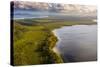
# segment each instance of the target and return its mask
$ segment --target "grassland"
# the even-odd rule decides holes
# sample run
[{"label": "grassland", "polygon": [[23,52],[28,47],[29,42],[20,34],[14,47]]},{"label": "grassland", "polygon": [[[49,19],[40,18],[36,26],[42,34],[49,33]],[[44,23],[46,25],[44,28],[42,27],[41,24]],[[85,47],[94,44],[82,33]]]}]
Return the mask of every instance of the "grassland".
[{"label": "grassland", "polygon": [[[57,38],[52,32],[53,29],[59,28],[63,26],[67,26],[79,24],[96,24],[95,22],[87,21],[74,21],[76,22],[67,21],[59,20],[61,21],[48,19],[44,18],[46,19],[28,19],[14,20],[14,31],[13,29],[14,40],[13,40],[14,42],[13,47],[14,45],[13,49],[14,47],[14,65],[26,65],[41,64],[46,64],[59,63],[63,63],[63,61],[60,55],[56,54],[52,49],[55,45],[58,39]],[[85,23],[86,22],[88,23]]]}]

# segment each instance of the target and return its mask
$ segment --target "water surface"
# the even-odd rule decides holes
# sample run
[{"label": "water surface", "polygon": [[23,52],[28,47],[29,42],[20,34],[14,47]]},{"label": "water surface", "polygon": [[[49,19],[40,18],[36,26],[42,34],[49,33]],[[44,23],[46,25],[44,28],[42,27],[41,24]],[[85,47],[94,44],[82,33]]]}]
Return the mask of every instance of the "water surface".
[{"label": "water surface", "polygon": [[96,16],[86,16],[78,14],[74,13],[76,14],[68,13],[57,12],[49,11],[44,11],[29,9],[14,9],[13,16],[14,19],[23,19],[36,18],[41,18],[52,17],[52,19],[59,19],[57,20],[62,19],[66,19],[67,21],[70,20],[87,20],[96,19]]},{"label": "water surface", "polygon": [[60,54],[62,58],[64,61],[65,62],[72,62],[87,61],[95,61],[97,58],[97,25],[76,25],[72,26],[67,26],[57,29],[56,29],[53,31],[58,38],[59,40],[56,45],[55,47]]}]

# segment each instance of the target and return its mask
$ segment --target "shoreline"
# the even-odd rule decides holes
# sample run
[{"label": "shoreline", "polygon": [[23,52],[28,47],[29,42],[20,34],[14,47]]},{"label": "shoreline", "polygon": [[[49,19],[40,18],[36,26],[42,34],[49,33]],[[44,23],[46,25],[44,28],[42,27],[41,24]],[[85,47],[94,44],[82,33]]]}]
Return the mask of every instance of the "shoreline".
[{"label": "shoreline", "polygon": [[53,48],[53,51],[57,53],[58,54],[60,54],[57,48],[56,48],[57,43],[60,39],[57,35],[55,31],[55,30],[52,31],[54,35],[54,37],[55,35],[58,40],[56,43],[56,44]]},{"label": "shoreline", "polygon": [[[56,43],[56,44],[53,49],[53,51],[61,56],[60,53],[56,47],[57,43],[59,41],[61,40],[60,37],[58,37],[56,30],[59,29],[66,27],[70,27],[68,26],[62,26],[62,27],[55,29],[52,31],[55,37],[56,36],[58,40]],[[92,25],[97,25],[95,24],[89,24]],[[76,25],[71,25],[74,26],[78,26]],[[86,25],[85,23],[84,25]],[[88,25],[87,24],[87,26],[88,26]]]},{"label": "shoreline", "polygon": [[[63,26],[60,28],[55,29],[52,31],[57,38],[59,42],[61,40],[59,36],[59,34],[58,36],[56,30],[66,27],[70,27],[68,26]],[[53,50],[55,53],[60,55],[61,57],[61,55],[56,46],[53,48]],[[82,24],[87,26],[98,25],[96,24],[89,24],[91,25]],[[78,26],[76,25],[71,25],[74,26]],[[56,44],[57,46],[57,43]],[[62,58],[62,60],[63,60],[63,59]]]},{"label": "shoreline", "polygon": [[[20,63],[22,66],[23,64],[30,64],[31,63],[31,64],[52,64],[52,63],[64,63],[62,58],[61,58],[61,55],[59,53],[56,53],[56,49],[54,48],[55,47],[58,40],[61,39],[57,37],[57,35],[54,32],[55,32],[55,29],[58,29],[64,27],[64,26],[73,26],[73,25],[92,25],[92,23],[86,24],[85,23],[71,23],[69,24],[69,22],[67,23],[67,21],[65,23],[60,24],[55,22],[54,23],[51,23],[49,22],[49,23],[43,23],[42,21],[39,25],[36,25],[34,26],[34,25],[32,26],[30,25],[30,26],[24,25],[24,24],[21,24],[16,22],[19,22],[19,21],[15,21],[16,23],[18,24],[16,27],[18,27],[16,28],[17,30],[16,31],[20,31],[20,32],[23,32],[24,29],[24,32],[26,32],[26,34],[22,33],[20,33],[25,35],[24,38],[27,38],[26,35],[29,36],[29,39],[27,40],[27,41],[24,42],[20,42],[21,44],[20,45],[26,44],[27,42],[29,42],[29,44],[32,44],[32,47],[29,46],[29,45],[24,45],[33,49],[32,49],[27,48],[27,50],[24,51],[30,51],[29,53],[30,53],[30,54],[28,54],[27,53],[25,54],[26,56],[29,57],[30,59],[27,59],[27,60],[29,60],[29,62],[26,61],[26,60],[22,59],[22,61],[24,61],[25,63],[22,63],[22,64]],[[30,55],[40,55],[42,57],[42,59],[39,57],[36,56],[36,61],[33,60],[34,62],[33,63],[31,59],[35,59],[34,57],[29,57]],[[36,47],[37,51],[38,51],[37,54],[35,54],[34,52],[36,52],[36,51],[33,52],[33,51],[32,52],[30,50],[35,49]],[[18,65],[20,61],[18,60],[17,61],[15,60],[16,62],[15,62],[16,65]],[[15,59],[19,59],[20,58],[19,55],[15,55],[15,56],[18,56],[18,58],[15,58]],[[33,45],[36,45],[37,43],[41,43],[39,45],[37,45],[37,47]],[[25,48],[18,47],[24,50]],[[30,35],[30,34],[33,34],[36,33],[35,35]],[[16,51],[14,53],[17,53],[17,48]],[[37,38],[40,38],[38,40],[36,40]],[[34,38],[34,36],[36,37],[36,39]],[[20,46],[17,44],[16,46]],[[41,61],[39,61],[37,59],[41,60]],[[34,43],[34,42],[37,42],[37,43]],[[20,53],[21,53],[21,50],[20,50]],[[25,55],[22,55],[22,57]],[[43,35],[40,34],[42,33]],[[30,20],[32,20],[31,18]],[[29,34],[27,32],[29,32]],[[34,39],[34,41],[32,41]],[[30,41],[28,41],[28,40],[30,40]],[[32,41],[31,43],[30,41]],[[24,57],[26,59],[26,57]],[[22,19],[25,20],[25,19]],[[13,35],[16,36],[16,35]],[[20,40],[20,39],[17,39]],[[40,25],[40,24],[42,24]],[[35,31],[33,32],[33,31]],[[40,49],[40,48],[42,48]],[[31,54],[31,53],[33,53]],[[36,61],[38,61],[36,62]],[[40,22],[40,21],[39,21]],[[37,23],[38,24],[38,23]],[[42,23],[43,23],[43,24]],[[57,24],[58,24],[58,25]],[[17,29],[18,28],[18,29]],[[44,37],[45,37],[45,38]],[[44,39],[43,38],[44,38]],[[23,39],[22,39],[23,40]],[[40,41],[39,40],[40,40]],[[16,43],[15,43],[16,44]],[[15,47],[16,48],[16,47]],[[55,51],[54,50],[55,50]],[[42,56],[43,55],[43,56]],[[45,55],[45,56],[44,56]],[[41,63],[40,63],[41,62]]]},{"label": "shoreline", "polygon": [[[51,54],[49,55],[51,55],[54,60],[55,58],[55,63],[63,63],[63,61],[59,53],[57,53],[53,50],[58,40],[58,39],[52,31],[49,32],[51,32],[51,36],[49,37],[48,38],[47,43],[48,41],[48,45],[49,51],[47,52],[51,51]],[[52,40],[54,41],[49,41]]]}]

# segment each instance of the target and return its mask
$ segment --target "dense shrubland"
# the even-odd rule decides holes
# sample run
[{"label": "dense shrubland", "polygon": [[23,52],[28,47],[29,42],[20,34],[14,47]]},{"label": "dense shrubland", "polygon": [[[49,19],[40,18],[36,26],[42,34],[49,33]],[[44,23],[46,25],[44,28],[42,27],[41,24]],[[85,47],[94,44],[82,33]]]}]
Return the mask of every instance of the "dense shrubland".
[{"label": "dense shrubland", "polygon": [[14,51],[14,65],[27,65],[32,64],[30,65],[35,64],[45,64],[58,63],[62,63],[63,61],[60,55],[57,54],[52,50],[54,46],[55,46],[58,39],[57,38],[52,32],[53,29],[58,28],[62,26],[66,26],[80,24],[97,24],[95,23],[87,21],[90,23],[76,22],[72,22],[60,21],[56,21],[45,19],[47,20],[43,19],[44,20],[40,19],[23,19],[21,20],[14,20],[14,28],[13,30],[14,38],[13,42],[14,41],[13,45]]}]

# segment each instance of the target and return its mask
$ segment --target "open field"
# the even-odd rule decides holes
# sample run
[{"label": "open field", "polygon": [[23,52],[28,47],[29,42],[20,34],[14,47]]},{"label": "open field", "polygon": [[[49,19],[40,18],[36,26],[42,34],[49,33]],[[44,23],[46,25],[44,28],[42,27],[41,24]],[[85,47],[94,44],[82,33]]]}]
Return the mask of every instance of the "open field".
[{"label": "open field", "polygon": [[14,45],[13,43],[14,47],[14,65],[25,65],[40,64],[46,64],[59,63],[63,63],[63,61],[60,55],[59,55],[54,52],[53,51],[52,49],[55,45],[58,39],[57,38],[52,32],[53,29],[59,28],[63,26],[68,26],[75,25],[84,24],[88,25],[92,24],[96,24],[97,23],[90,20],[78,21],[76,21],[72,22],[74,21],[59,20],[55,19],[57,20],[52,19],[54,20],[48,18],[44,18],[42,19],[26,19],[14,20],[14,28],[13,32],[14,36]]}]

